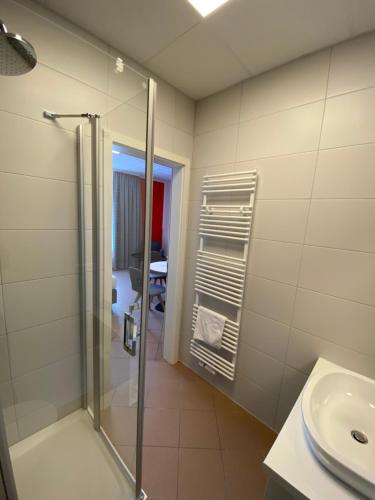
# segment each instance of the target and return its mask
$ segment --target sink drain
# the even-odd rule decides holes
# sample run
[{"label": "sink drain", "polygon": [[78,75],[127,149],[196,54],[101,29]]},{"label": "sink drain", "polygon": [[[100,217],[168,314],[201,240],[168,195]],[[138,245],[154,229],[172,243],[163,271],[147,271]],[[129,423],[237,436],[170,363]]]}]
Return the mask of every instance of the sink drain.
[{"label": "sink drain", "polygon": [[366,444],[368,443],[368,439],[366,435],[362,432],[357,430],[353,430],[351,431],[351,435],[358,443],[362,444]]}]

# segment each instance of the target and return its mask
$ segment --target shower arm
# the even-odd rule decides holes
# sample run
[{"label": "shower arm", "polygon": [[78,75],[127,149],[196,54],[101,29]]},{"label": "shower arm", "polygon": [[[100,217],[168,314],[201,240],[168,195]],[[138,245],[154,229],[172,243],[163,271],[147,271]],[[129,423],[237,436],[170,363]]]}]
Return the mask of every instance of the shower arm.
[{"label": "shower arm", "polygon": [[43,117],[48,119],[50,120],[54,120],[60,118],[88,118],[86,119],[100,118],[100,115],[95,113],[91,113],[87,112],[88,113],[68,114],[60,114],[53,112],[45,110],[43,112]]}]

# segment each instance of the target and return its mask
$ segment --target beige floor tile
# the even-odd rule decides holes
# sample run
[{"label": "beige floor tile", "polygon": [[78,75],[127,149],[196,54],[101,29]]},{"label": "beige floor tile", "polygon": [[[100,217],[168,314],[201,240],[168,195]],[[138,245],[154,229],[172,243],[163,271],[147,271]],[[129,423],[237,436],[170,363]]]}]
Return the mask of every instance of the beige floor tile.
[{"label": "beige floor tile", "polygon": [[[261,462],[275,439],[276,434],[183,364],[170,365],[162,360],[163,340],[163,314],[153,310],[149,312],[149,326],[147,341],[146,383],[143,468],[144,488],[150,500],[236,500],[240,498],[246,500],[259,500],[264,497],[266,477]],[[117,385],[112,398],[112,408],[106,410],[102,415],[103,426],[126,463],[134,474],[135,464],[136,417],[136,383],[128,385],[131,373],[129,357],[122,347],[122,318],[115,307],[113,318],[112,362],[114,380]]]},{"label": "beige floor tile", "polygon": [[214,405],[213,390],[211,386],[205,382],[197,381],[189,381],[183,381],[181,388],[181,408],[187,409],[206,410],[214,410]]},{"label": "beige floor tile", "polygon": [[151,385],[158,385],[166,381],[175,380],[182,380],[182,376],[177,366],[178,365],[169,365],[168,363],[161,361],[148,361],[146,364],[146,378],[150,381]]},{"label": "beige floor tile", "polygon": [[216,414],[214,411],[204,410],[181,410],[180,435],[180,447],[185,448],[208,448],[219,449],[220,445],[217,425],[216,420]]},{"label": "beige floor tile", "polygon": [[157,353],[158,349],[158,343],[146,341],[146,361],[153,360],[157,359],[156,358]]},{"label": "beige floor tile", "polygon": [[132,360],[129,356],[124,358],[120,357],[112,357],[111,361],[112,379],[112,386],[117,387],[124,383],[132,378],[134,379],[138,377],[137,368],[134,362],[134,357]]},{"label": "beige floor tile", "polygon": [[146,407],[159,408],[167,408],[176,409],[180,408],[180,399],[181,380],[173,380],[164,381],[156,385],[151,385],[146,399]]},{"label": "beige floor tile", "polygon": [[251,450],[223,450],[223,459],[225,475],[225,479],[227,487],[228,500],[232,500],[239,498],[245,500],[260,500],[264,498],[266,482],[267,478],[261,462],[257,456],[251,453]]},{"label": "beige floor tile", "polygon": [[177,447],[179,446],[179,435],[180,415],[179,410],[173,409],[165,409],[145,408],[144,425],[144,446],[154,446]]},{"label": "beige floor tile", "polygon": [[251,450],[261,462],[273,441],[275,434],[259,421],[249,415],[221,413],[217,415],[220,440],[222,449],[243,449]]},{"label": "beige floor tile", "polygon": [[244,410],[230,399],[222,393],[215,389],[214,390],[214,402],[216,413],[242,414],[246,414],[245,410]]},{"label": "beige floor tile", "polygon": [[182,379],[182,380],[191,381],[197,381],[195,382],[203,381],[203,379],[192,370],[180,362],[177,362],[175,366],[175,367]]},{"label": "beige floor tile", "polygon": [[226,497],[224,475],[221,452],[217,450],[192,449],[180,448],[179,455],[178,500],[224,500]]},{"label": "beige floor tile", "polygon": [[144,447],[143,452],[143,487],[147,495],[149,500],[177,500],[178,460],[178,448],[156,447]]},{"label": "beige floor tile", "polygon": [[113,337],[111,345],[112,349],[112,353],[111,354],[112,358],[125,358],[129,356],[129,354],[124,350],[122,340]]},{"label": "beige floor tile", "polygon": [[138,381],[139,380],[135,379],[130,381],[125,382],[117,387],[115,388],[111,402],[112,406],[116,406],[137,407],[138,401]]},{"label": "beige floor tile", "polygon": [[155,356],[155,360],[161,361],[162,359],[163,361],[163,342],[159,342],[158,344],[158,348]]}]

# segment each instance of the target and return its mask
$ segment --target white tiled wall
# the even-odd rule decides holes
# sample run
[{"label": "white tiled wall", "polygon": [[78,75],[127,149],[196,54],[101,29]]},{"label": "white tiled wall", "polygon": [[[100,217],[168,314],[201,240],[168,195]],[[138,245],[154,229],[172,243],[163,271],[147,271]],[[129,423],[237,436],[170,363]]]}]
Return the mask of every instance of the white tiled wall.
[{"label": "white tiled wall", "polygon": [[[66,120],[56,124],[42,118],[43,109],[65,112],[95,111],[103,114],[113,109],[105,121],[106,126],[128,136],[145,140],[145,93],[140,84],[143,79],[126,68],[122,77],[117,76],[111,66],[117,52],[63,20],[26,1],[1,0],[1,15],[11,32],[19,32],[34,45],[38,56],[38,65],[31,73],[18,77],[0,77],[0,391],[10,443],[22,439],[80,406],[80,389],[77,207],[76,120]],[[195,103],[169,85],[158,80],[156,144],[183,156],[192,156]],[[138,70],[147,74],[143,69],[130,62]],[[91,194],[89,184],[85,194]],[[88,219],[86,230],[91,227]]]},{"label": "white tiled wall", "polygon": [[[276,429],[280,428],[318,355],[375,378],[375,124],[373,111],[375,104],[375,34],[371,33],[296,61],[246,81],[198,103],[191,192],[190,240],[186,265],[191,274],[197,242],[197,210],[201,180],[204,174],[258,168],[259,179],[243,316],[237,376],[233,384],[199,371],[206,377],[251,412]],[[181,360],[197,369],[197,364],[189,354],[189,341],[191,336],[192,278],[185,285],[185,306],[182,325]]]}]

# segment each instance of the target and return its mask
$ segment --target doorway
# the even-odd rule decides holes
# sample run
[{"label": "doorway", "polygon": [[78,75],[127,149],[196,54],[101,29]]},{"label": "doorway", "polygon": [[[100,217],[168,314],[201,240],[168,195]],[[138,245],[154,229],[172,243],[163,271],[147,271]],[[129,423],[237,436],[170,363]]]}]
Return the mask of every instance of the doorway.
[{"label": "doorway", "polygon": [[[124,356],[123,341],[124,313],[133,311],[137,319],[138,301],[140,297],[140,290],[137,283],[137,276],[140,272],[142,239],[141,222],[142,200],[144,196],[144,160],[130,149],[114,143],[112,151],[113,184],[112,201],[112,382],[115,392],[111,403],[116,402],[124,375],[122,368]],[[150,291],[150,305],[148,317],[149,330],[147,340],[146,359],[160,359],[163,354],[163,334],[166,305],[170,227],[171,196],[173,171],[172,167],[155,161],[154,166],[151,238]]]},{"label": "doorway", "polygon": [[[143,241],[142,214],[145,191],[145,167],[142,155],[128,147],[118,144],[113,144],[112,153],[112,309],[111,356],[106,362],[110,365],[111,389],[104,413],[104,421],[108,428],[113,443],[131,470],[134,470],[135,449],[121,428],[116,427],[114,420],[128,418],[137,402],[137,385],[132,374],[132,365],[136,365],[134,358],[139,349],[140,333],[139,329],[140,319],[141,280],[143,259]],[[168,255],[170,232],[170,217],[173,168],[155,161],[154,165],[150,260],[148,327],[146,342],[146,361],[163,358],[164,318],[167,311],[168,263]],[[137,326],[137,338],[132,353],[124,347],[124,334],[131,315]]]}]

